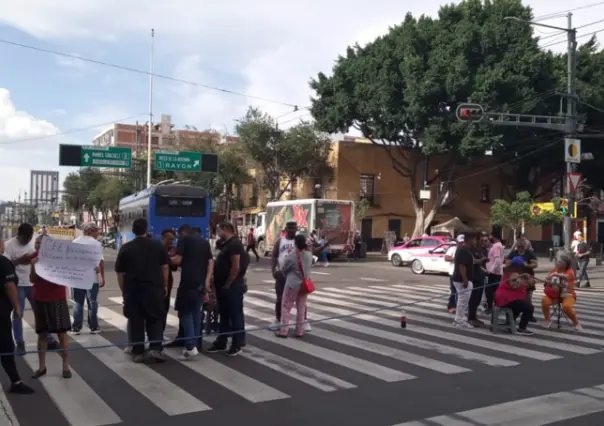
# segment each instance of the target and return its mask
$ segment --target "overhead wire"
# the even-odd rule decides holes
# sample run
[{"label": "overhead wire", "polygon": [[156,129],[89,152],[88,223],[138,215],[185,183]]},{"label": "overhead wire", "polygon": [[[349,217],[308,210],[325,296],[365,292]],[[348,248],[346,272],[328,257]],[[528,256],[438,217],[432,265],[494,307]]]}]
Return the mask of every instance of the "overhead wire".
[{"label": "overhead wire", "polygon": [[[604,31],[604,28],[593,31],[592,32],[578,36],[577,35],[576,39],[579,39],[587,37],[592,37],[597,34]],[[539,46],[543,49],[557,45],[562,43],[566,43],[567,42],[566,38],[565,40],[562,40],[554,42],[541,46]]]},{"label": "overhead wire", "polygon": [[604,1],[598,2],[582,6],[575,7],[567,10],[554,12],[550,14],[542,15],[534,18],[533,20],[537,22],[537,21],[541,21],[561,16],[563,16],[568,13],[574,12],[591,8],[599,6],[604,5]]},{"label": "overhead wire", "polygon": [[0,39],[0,43],[44,53],[50,54],[91,63],[112,68],[144,75],[166,80],[198,87],[255,100],[268,103],[284,105],[294,108],[300,107],[293,103],[284,102],[253,95],[251,95],[220,87],[192,81],[179,78],[151,72],[135,68],[75,55],[53,50],[16,42],[4,39]]}]

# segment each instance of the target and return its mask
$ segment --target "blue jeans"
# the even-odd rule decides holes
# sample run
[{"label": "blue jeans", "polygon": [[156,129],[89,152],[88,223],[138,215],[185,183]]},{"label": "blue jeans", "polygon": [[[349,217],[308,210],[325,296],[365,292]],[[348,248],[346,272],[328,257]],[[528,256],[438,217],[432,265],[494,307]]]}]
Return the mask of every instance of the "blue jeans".
[{"label": "blue jeans", "polygon": [[199,345],[202,331],[202,309],[204,297],[204,291],[197,292],[197,298],[195,301],[195,306],[193,310],[181,313],[179,313],[180,323],[183,329],[183,337],[185,341],[185,348],[188,350],[192,350]]},{"label": "blue jeans", "polygon": [[73,330],[81,330],[83,326],[83,307],[84,301],[87,301],[88,311],[88,324],[90,329],[94,330],[99,328],[98,321],[98,302],[99,284],[95,283],[90,290],[86,290],[74,288],[73,291],[74,306],[73,315]]},{"label": "blue jeans", "polygon": [[[31,298],[32,286],[18,286],[18,294],[19,304],[21,312],[24,312],[25,304],[25,300],[29,301],[31,308],[35,302]],[[24,342],[23,331],[23,326],[21,317],[16,319],[13,316],[12,323],[13,333],[15,341],[19,344]],[[52,335],[47,335],[47,343],[54,343],[54,339]]]}]

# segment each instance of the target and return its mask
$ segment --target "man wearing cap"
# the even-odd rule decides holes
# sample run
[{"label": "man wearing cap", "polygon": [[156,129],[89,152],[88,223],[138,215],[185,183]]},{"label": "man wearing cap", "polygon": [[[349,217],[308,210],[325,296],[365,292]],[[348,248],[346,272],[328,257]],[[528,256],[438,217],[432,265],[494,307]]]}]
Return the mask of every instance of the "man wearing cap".
[{"label": "man wearing cap", "polygon": [[[93,284],[92,288],[88,290],[73,288],[73,295],[74,305],[72,330],[74,334],[79,335],[83,326],[83,304],[86,299],[88,307],[88,325],[92,334],[100,334],[97,314],[98,310],[98,298],[99,288],[104,286],[104,259],[102,256],[100,263],[97,267],[97,282]],[[99,228],[94,222],[87,222],[82,227],[83,235],[75,239],[73,242],[79,244],[96,245],[103,247],[98,240],[99,234]]]},{"label": "man wearing cap", "polygon": [[[516,248],[509,253],[507,257],[505,262],[505,266],[511,265],[513,259],[519,257],[524,259],[525,264],[528,274],[534,277],[535,271],[538,265],[536,256],[533,251],[529,247],[528,241],[523,237],[522,237],[517,240],[515,244]],[[529,288],[526,292],[526,296],[527,300],[531,301],[532,299],[533,290]],[[537,322],[533,316],[530,321],[533,322]]]},{"label": "man wearing cap", "polygon": [[[455,287],[453,283],[453,275],[455,267],[454,261],[457,248],[456,244],[452,244],[447,250],[445,254],[445,261],[449,263],[449,267],[448,269],[450,281],[450,294],[448,300],[447,308],[450,313],[456,313],[457,297],[457,292]],[[456,237],[457,244],[463,244],[464,242],[464,236],[465,235],[461,234]]]}]

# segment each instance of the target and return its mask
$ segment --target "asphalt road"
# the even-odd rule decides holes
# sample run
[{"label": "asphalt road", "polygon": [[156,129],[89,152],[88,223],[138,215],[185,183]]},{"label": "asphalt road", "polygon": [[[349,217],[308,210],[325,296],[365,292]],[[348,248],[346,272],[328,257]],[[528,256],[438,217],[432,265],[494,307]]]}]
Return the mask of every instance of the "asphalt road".
[{"label": "asphalt road", "polygon": [[[604,301],[604,272],[596,270],[592,279],[593,290],[579,290],[577,310],[586,332],[578,335],[564,322],[562,329],[543,330],[535,326],[537,335],[530,337],[494,334],[485,329],[465,330],[453,329],[444,305],[449,280],[443,276],[415,275],[406,268],[395,268],[385,262],[333,263],[329,268],[315,267],[313,277],[318,291],[310,297],[309,318],[316,321],[311,332],[302,339],[277,339],[267,330],[258,330],[272,320],[274,299],[268,261],[264,259],[247,273],[250,290],[246,296],[247,345],[242,356],[202,355],[192,363],[173,360],[161,365],[134,365],[118,347],[126,342],[125,320],[121,312],[121,298],[112,273],[101,295],[101,335],[73,336],[70,358],[73,374],[71,381],[60,378],[60,357],[50,355],[48,376],[37,382],[28,379],[37,363],[35,354],[19,358],[19,370],[38,392],[32,396],[0,395],[0,426],[37,426],[41,424],[81,426],[161,424],[190,425],[249,424],[267,426],[340,426],[517,425],[521,426],[560,425],[591,425],[604,423],[604,379],[598,378],[603,359],[604,325],[600,307]],[[171,311],[169,335],[175,335],[178,321]],[[400,328],[400,316],[407,315],[408,328]],[[33,315],[26,311],[25,322],[33,327]],[[33,344],[36,338],[30,329],[26,338]],[[355,312],[392,308],[354,316]],[[107,253],[108,268],[112,268],[112,253]],[[4,387],[7,378],[0,374]],[[101,348],[86,350],[90,345]]]}]

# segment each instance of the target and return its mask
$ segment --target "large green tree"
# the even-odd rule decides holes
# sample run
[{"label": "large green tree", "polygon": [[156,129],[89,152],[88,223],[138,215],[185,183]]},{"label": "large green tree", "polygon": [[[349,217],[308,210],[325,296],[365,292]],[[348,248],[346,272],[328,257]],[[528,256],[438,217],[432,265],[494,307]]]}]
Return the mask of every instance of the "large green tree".
[{"label": "large green tree", "polygon": [[454,180],[456,168],[468,160],[475,161],[489,149],[496,153],[519,150],[524,136],[540,135],[533,130],[523,132],[481,124],[467,125],[456,120],[454,114],[457,104],[469,101],[482,104],[486,110],[507,111],[512,105],[518,113],[536,113],[549,110],[548,102],[538,95],[557,86],[552,71],[553,59],[541,51],[529,25],[516,26],[505,20],[506,15],[528,20],[532,17],[530,8],[523,6],[520,0],[466,0],[458,4],[441,7],[437,18],[406,16],[403,22],[390,30],[388,34],[364,46],[356,45],[348,48],[346,54],[338,58],[330,76],[321,73],[310,84],[315,93],[311,110],[320,130],[331,132],[346,132],[353,127],[375,144],[383,147],[390,156],[393,168],[409,182],[410,198],[416,213],[415,236],[424,232],[445,200],[447,190],[441,190],[433,199],[431,211],[424,212],[419,197],[423,177],[421,163],[429,156],[443,154],[447,156],[448,162],[441,173],[426,177],[429,184],[439,181],[446,183]]},{"label": "large green tree", "polygon": [[[241,146],[252,166],[257,168],[262,172],[263,186],[268,189],[270,200],[279,200],[297,179],[308,177],[322,178],[330,175],[329,157],[331,150],[331,141],[327,135],[318,131],[314,124],[304,122],[285,130],[279,130],[276,121],[271,117],[257,109],[251,107],[244,117],[237,121],[236,130]],[[286,181],[285,185],[281,185],[284,177]]]}]

